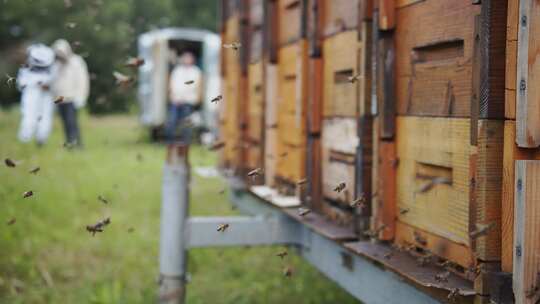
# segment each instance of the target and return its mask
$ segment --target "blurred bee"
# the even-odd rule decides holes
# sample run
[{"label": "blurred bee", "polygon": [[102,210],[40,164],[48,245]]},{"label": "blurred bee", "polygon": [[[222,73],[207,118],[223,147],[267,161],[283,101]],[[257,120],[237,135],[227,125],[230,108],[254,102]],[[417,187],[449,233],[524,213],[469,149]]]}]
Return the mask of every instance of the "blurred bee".
[{"label": "blurred bee", "polygon": [[298,181],[297,182],[296,184],[300,186],[305,184],[307,183],[307,179],[305,178],[303,179],[302,179]]},{"label": "blurred bee", "polygon": [[408,208],[400,208],[399,212],[402,216],[403,215],[409,212],[411,210]]},{"label": "blurred bee", "polygon": [[132,227],[129,227],[127,231],[128,233],[132,233],[136,230]]},{"label": "blurred bee", "polygon": [[86,230],[91,233],[93,237],[97,232],[102,232],[104,231],[104,227],[110,224],[110,218],[103,219],[105,220],[100,221],[93,225],[90,225],[86,226]]},{"label": "blurred bee", "polygon": [[383,257],[388,260],[392,258],[393,254],[393,252],[389,252],[385,254],[384,255]]},{"label": "blurred bee", "polygon": [[366,203],[366,198],[364,193],[361,194],[361,195],[350,203],[350,206],[353,208],[360,206],[362,208],[364,208]]},{"label": "blurred bee", "polygon": [[416,231],[414,231],[413,234],[415,241],[419,244],[425,246],[427,245],[427,240]]},{"label": "blurred bee", "polygon": [[23,194],[23,198],[27,198],[33,196],[34,192],[33,194],[33,191],[29,190],[30,191],[25,191]]},{"label": "blurred bee", "polygon": [[220,224],[217,229],[218,232],[224,232],[229,228],[229,224],[225,223],[224,224]]},{"label": "blurred bee", "polygon": [[186,85],[190,85],[194,83],[196,81],[192,80],[189,80],[183,83]]},{"label": "blurred bee", "polygon": [[30,170],[29,173],[32,174],[36,174],[40,171],[40,167],[38,167],[40,166],[36,167]]},{"label": "blurred bee", "polygon": [[386,224],[385,226],[384,224],[379,227],[373,230],[369,230],[364,232],[364,236],[365,235],[372,238],[376,238],[380,232],[381,232],[386,229]]},{"label": "blurred bee", "polygon": [[358,79],[362,78],[362,75],[360,74],[356,74],[358,75],[355,75],[348,77],[348,81],[351,83],[355,83]]},{"label": "blurred bee", "polygon": [[6,223],[9,227],[10,226],[16,223],[16,218],[12,218]]},{"label": "blurred bee", "polygon": [[142,162],[144,159],[143,155],[141,153],[137,153],[136,156],[137,161]]},{"label": "blurred bee", "polygon": [[79,41],[74,41],[72,44],[72,45],[75,50],[81,47],[82,45],[83,44]]},{"label": "blurred bee", "polygon": [[11,167],[12,168],[17,166],[15,165],[17,165],[15,161],[11,160],[10,158],[6,158],[4,161],[4,162],[7,167]]},{"label": "blurred bee", "polygon": [[74,22],[67,22],[66,24],[65,22],[65,27],[69,29],[73,29],[78,25]]},{"label": "blurred bee", "polygon": [[287,266],[283,271],[283,275],[286,277],[291,277],[293,274],[293,269],[289,266]]},{"label": "blurred bee", "polygon": [[262,168],[257,168],[253,170],[249,172],[248,172],[247,176],[250,177],[254,178],[255,177],[262,174],[263,170]]},{"label": "blurred bee", "polygon": [[226,188],[221,189],[218,193],[220,194],[224,194],[226,192]]},{"label": "blurred bee", "polygon": [[211,145],[210,144],[209,150],[214,151],[218,150],[224,147],[225,147],[226,143],[223,141],[219,141],[217,142],[216,142]]},{"label": "blurred bee", "polygon": [[125,75],[117,71],[113,71],[113,75],[116,81],[116,85],[126,86],[131,84],[134,80],[134,78],[130,76]]},{"label": "blurred bee", "polygon": [[288,252],[286,251],[281,251],[283,252],[279,252],[279,253],[275,255],[281,258],[281,259],[285,259],[283,258],[288,255]]},{"label": "blurred bee", "polygon": [[311,210],[307,208],[299,208],[298,211],[298,215],[302,217],[307,215],[307,214],[311,213]]},{"label": "blurred bee", "polygon": [[145,60],[141,58],[137,57],[129,57],[126,62],[125,65],[127,67],[136,68],[142,66],[145,62]]},{"label": "blurred bee", "polygon": [[487,234],[495,225],[495,223],[493,222],[485,225],[477,224],[476,223],[476,227],[477,229],[469,233],[469,236],[473,239],[475,239],[481,236],[483,236]]},{"label": "blurred bee", "polygon": [[11,76],[8,74],[6,74],[6,79],[7,77],[6,84],[9,86],[13,86],[15,84],[16,80],[16,78]]},{"label": "blurred bee", "polygon": [[448,279],[450,275],[450,272],[448,271],[446,271],[435,275],[435,281],[440,282],[438,283],[448,282]]},{"label": "blurred bee", "polygon": [[436,185],[441,184],[452,185],[452,181],[448,178],[444,177],[434,177],[427,183],[422,186],[417,192],[420,193],[424,193],[429,191]]},{"label": "blurred bee", "polygon": [[432,261],[432,254],[428,252],[426,255],[422,256],[420,256],[417,260],[417,264],[422,267],[427,265],[431,263]]},{"label": "blurred bee", "polygon": [[71,0],[64,0],[64,6],[67,8],[71,8],[72,6],[73,5]]},{"label": "blurred bee", "polygon": [[223,96],[222,98],[222,95],[218,95],[218,96],[212,99],[211,102],[212,103],[217,103],[217,102],[222,100]]},{"label": "blurred bee", "polygon": [[338,192],[339,193],[346,189],[346,183],[344,182],[342,182],[338,184],[333,190],[334,192]]},{"label": "blurred bee", "polygon": [[227,49],[232,49],[236,51],[241,47],[241,43],[237,42],[232,42],[234,43],[227,44],[223,44],[223,47]]},{"label": "blurred bee", "polygon": [[100,195],[98,195],[98,200],[105,204],[109,204],[109,201],[102,196]]},{"label": "blurred bee", "polygon": [[63,102],[64,101],[64,97],[63,96],[59,96],[54,100],[54,104],[59,104]]},{"label": "blurred bee", "polygon": [[452,289],[451,289],[447,297],[451,302],[455,302],[457,298],[460,294],[460,289],[458,288],[454,288]]},{"label": "blurred bee", "polygon": [[288,156],[288,152],[284,152],[279,155],[280,158],[284,158]]}]

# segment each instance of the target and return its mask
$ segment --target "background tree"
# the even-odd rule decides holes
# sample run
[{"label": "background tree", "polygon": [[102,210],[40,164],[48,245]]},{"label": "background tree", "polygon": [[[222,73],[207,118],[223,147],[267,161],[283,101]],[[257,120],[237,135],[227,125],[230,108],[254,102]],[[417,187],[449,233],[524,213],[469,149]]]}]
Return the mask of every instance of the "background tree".
[{"label": "background tree", "polygon": [[71,42],[77,53],[83,56],[87,62],[91,76],[91,93],[88,103],[89,110],[93,113],[119,112],[129,110],[135,99],[135,89],[123,90],[116,87],[112,72],[116,70],[126,73],[136,73],[123,67],[126,58],[137,54],[137,38],[139,34],[153,29],[167,27],[197,27],[216,31],[218,20],[217,15],[218,1],[212,0],[83,0],[0,0],[0,72],[3,79],[0,89],[0,106],[6,107],[18,102],[19,94],[15,88],[6,86],[4,75],[15,76],[20,65],[24,63],[26,47],[31,43],[36,42],[51,44],[55,39],[64,38]]}]

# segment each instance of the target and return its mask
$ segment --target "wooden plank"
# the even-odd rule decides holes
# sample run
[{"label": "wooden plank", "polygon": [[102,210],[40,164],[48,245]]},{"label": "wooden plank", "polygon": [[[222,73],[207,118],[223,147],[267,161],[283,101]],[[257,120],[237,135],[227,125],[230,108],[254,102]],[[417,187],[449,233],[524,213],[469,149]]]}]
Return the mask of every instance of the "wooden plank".
[{"label": "wooden plank", "polygon": [[474,251],[477,258],[483,261],[500,261],[501,257],[501,209],[504,139],[504,121],[496,120],[480,120],[478,127],[478,140],[474,188],[476,199],[474,214],[475,221],[469,232],[477,231],[483,227],[492,226],[488,231],[480,237],[472,238],[474,242]]},{"label": "wooden plank", "polygon": [[359,9],[358,9],[360,2],[366,0],[333,0],[331,1],[323,1],[324,12],[325,16],[322,31],[324,36],[330,36],[348,30],[355,29],[358,25],[358,17]]},{"label": "wooden plank", "polygon": [[370,227],[372,211],[372,196],[374,193],[372,187],[374,183],[372,179],[373,162],[373,156],[378,154],[374,153],[373,142],[373,118],[367,114],[359,118],[358,121],[359,126],[357,135],[360,141],[356,151],[356,164],[355,173],[356,187],[354,192],[356,197],[363,194],[366,199],[365,206],[364,208],[355,208],[356,217],[355,224],[357,233],[362,236]]},{"label": "wooden plank", "polygon": [[360,47],[358,51],[358,70],[362,77],[357,80],[358,84],[358,114],[361,116],[371,116],[371,104],[372,98],[371,94],[372,84],[372,45],[372,21],[363,21],[361,29],[359,30],[360,40]]},{"label": "wooden plank", "polygon": [[526,148],[534,148],[540,146],[540,86],[537,84],[540,76],[540,61],[537,60],[540,52],[540,44],[536,39],[540,34],[540,3],[537,1],[525,0],[521,0],[519,9],[520,21],[517,54],[517,71],[516,88],[518,88],[516,106],[516,141],[518,146]]},{"label": "wooden plank", "polygon": [[379,0],[379,30],[390,30],[394,28],[396,24],[395,0]]},{"label": "wooden plank", "polygon": [[[396,223],[396,233],[395,242],[400,245],[405,246],[413,245],[416,247],[420,247],[428,249],[433,254],[458,264],[466,268],[472,267],[476,264],[469,248],[465,244],[454,242],[448,239],[418,228],[398,220]],[[425,245],[420,244],[419,241],[425,244]]]},{"label": "wooden plank", "polygon": [[358,66],[358,50],[362,47],[357,41],[358,32],[354,30],[338,34],[324,40],[323,45],[324,60],[323,83],[324,97],[323,116],[356,116],[358,111],[357,94],[357,84],[349,82],[349,78],[358,75],[358,81],[362,82],[365,74],[359,75]]},{"label": "wooden plank", "polygon": [[313,58],[317,58],[321,57],[322,43],[323,34],[322,36],[323,27],[322,27],[324,16],[324,11],[323,7],[325,0],[308,0],[307,17],[307,38],[309,42],[309,56]]},{"label": "wooden plank", "polygon": [[308,74],[312,76],[308,78],[308,90],[307,107],[308,109],[307,114],[308,134],[320,134],[322,121],[323,95],[323,62],[321,58],[309,58],[309,70]]},{"label": "wooden plank", "polygon": [[517,44],[519,20],[519,0],[508,0],[507,19],[507,25],[506,62],[506,76],[505,87],[506,91],[505,102],[505,118],[510,119],[515,119],[516,86],[517,60]]},{"label": "wooden plank", "polygon": [[516,160],[540,160],[540,149],[529,149],[519,148],[515,142],[515,121],[505,120],[504,135],[503,178],[502,195],[502,210],[501,231],[502,237],[501,267],[504,272],[512,272],[513,259],[514,215],[514,186],[515,166],[514,164]]},{"label": "wooden plank", "polygon": [[475,24],[475,18],[480,12],[480,7],[467,0],[448,1],[444,0],[430,0],[403,7],[397,10],[396,42],[396,93],[398,114],[405,115],[468,117],[470,113],[470,107],[472,87],[472,70]]},{"label": "wooden plank", "polygon": [[277,65],[268,63],[265,67],[265,126],[264,130],[265,134],[264,138],[265,140],[265,180],[266,184],[272,187],[275,186],[275,173],[277,165],[277,153],[278,155],[277,146],[277,123],[278,75],[278,69]]},{"label": "wooden plank", "polygon": [[305,225],[310,229],[318,233],[331,240],[342,242],[356,239],[356,235],[352,229],[340,226],[333,222],[327,219],[323,216],[316,213],[312,212],[304,216],[299,216],[297,208],[288,208],[283,211],[291,217]]},{"label": "wooden plank", "polygon": [[248,117],[248,125],[247,138],[250,140],[261,142],[263,138],[264,111],[264,93],[263,70],[263,62],[252,64],[250,64],[248,68],[248,109],[247,113]]},{"label": "wooden plank", "polygon": [[410,5],[423,1],[427,1],[425,0],[396,0],[396,8],[399,8]]},{"label": "wooden plank", "polygon": [[311,208],[315,210],[321,210],[322,198],[322,191],[321,187],[322,183],[322,160],[321,141],[319,137],[315,136],[308,136],[307,157],[306,178],[307,176],[306,195],[304,200],[308,205]]},{"label": "wooden plank", "polygon": [[540,161],[526,160],[516,161],[515,197],[514,222],[514,251],[513,274],[513,287],[516,303],[537,303],[540,299],[539,285],[540,281],[540,237],[540,189],[538,186],[540,183]]},{"label": "wooden plank", "polygon": [[396,104],[395,79],[395,63],[396,55],[393,35],[388,32],[382,32],[378,34],[377,49],[377,60],[376,64],[377,78],[377,98],[380,120],[379,119],[380,137],[383,139],[390,139],[394,137],[395,133]]},{"label": "wooden plank", "polygon": [[396,169],[399,162],[396,155],[396,144],[392,141],[384,141],[380,140],[378,144],[378,175],[377,183],[378,183],[376,195],[374,200],[374,204],[378,205],[376,209],[377,213],[374,214],[374,224],[373,231],[379,231],[378,238],[382,240],[392,240],[395,235],[395,230],[397,210],[396,201]]}]

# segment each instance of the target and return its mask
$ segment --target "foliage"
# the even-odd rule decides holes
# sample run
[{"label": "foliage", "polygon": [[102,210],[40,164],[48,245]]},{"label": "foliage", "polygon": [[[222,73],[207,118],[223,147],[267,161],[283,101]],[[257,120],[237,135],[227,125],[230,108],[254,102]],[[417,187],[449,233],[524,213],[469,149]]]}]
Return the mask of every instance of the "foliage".
[{"label": "foliage", "polygon": [[[55,122],[53,136],[46,146],[40,148],[32,144],[20,144],[16,140],[17,111],[0,112],[0,209],[0,303],[156,303],[158,271],[158,249],[161,183],[161,171],[165,155],[164,146],[147,143],[134,117],[111,115],[104,117],[83,116],[81,124],[85,146],[83,150],[68,151],[62,147],[63,138],[59,121]],[[203,249],[191,250],[188,258],[191,281],[187,286],[188,303],[281,303],[285,304],[300,303],[357,303],[354,299],[294,254],[292,247],[283,261],[275,255],[284,249],[280,247],[256,247],[258,248]],[[227,194],[220,194],[226,183],[220,178],[203,178],[193,173],[190,213],[197,216],[235,214],[227,200]],[[216,165],[217,156],[202,147],[194,147],[190,157],[193,168]],[[84,230],[85,225],[93,224],[107,216],[111,217],[111,223],[104,232],[92,236]],[[20,163],[14,168],[9,168],[2,163],[7,156]],[[284,277],[282,271],[287,264],[296,271],[291,278]],[[33,197],[22,199],[21,193],[30,189],[36,193]],[[27,172],[36,165],[42,169],[35,175]],[[100,194],[110,202],[105,204],[97,200]],[[13,225],[6,225],[13,218],[17,219]]]},{"label": "foliage", "polygon": [[[177,27],[199,27],[213,30],[217,29],[217,2],[213,0],[66,0],[0,0],[0,75],[3,80],[0,86],[0,105],[8,105],[19,99],[18,94],[14,88],[5,85],[4,74],[15,75],[19,66],[24,60],[24,49],[30,42],[42,42],[48,44],[59,38],[64,38],[72,43],[77,42],[81,45],[75,50],[86,59],[92,78],[92,87],[89,108],[92,113],[127,111],[135,99],[135,89],[123,90],[117,88],[111,72],[117,70],[127,73],[136,73],[122,67],[127,57],[136,55],[136,39],[139,34],[152,29],[172,26]],[[71,24],[75,25],[72,29]]]}]

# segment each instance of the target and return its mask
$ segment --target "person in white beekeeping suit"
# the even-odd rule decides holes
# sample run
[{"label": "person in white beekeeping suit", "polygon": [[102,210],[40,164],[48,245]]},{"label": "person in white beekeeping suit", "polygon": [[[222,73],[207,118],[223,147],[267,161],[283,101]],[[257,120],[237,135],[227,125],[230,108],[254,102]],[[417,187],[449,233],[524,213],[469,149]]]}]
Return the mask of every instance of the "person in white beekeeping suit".
[{"label": "person in white beekeeping suit", "polygon": [[59,39],[53,43],[52,47],[56,55],[56,76],[52,86],[53,93],[57,96],[60,96],[64,99],[58,105],[58,111],[62,120],[67,144],[71,146],[81,146],[82,142],[77,117],[77,110],[85,106],[89,92],[89,77],[86,63],[82,57],[74,53],[69,43],[63,39]]},{"label": "person in white beekeeping suit", "polygon": [[165,133],[168,141],[177,141],[189,145],[191,138],[191,128],[187,126],[182,127],[179,139],[176,138],[176,129],[178,124],[188,118],[196,111],[201,110],[202,94],[202,71],[195,65],[196,59],[193,53],[185,51],[179,57],[178,63],[173,69],[170,76],[169,85],[169,103],[167,116],[167,120],[165,126]]},{"label": "person in white beekeeping suit", "polygon": [[47,140],[51,132],[53,115],[54,110],[53,97],[51,90],[51,83],[54,78],[54,72],[53,65],[55,56],[52,49],[42,44],[37,44],[30,46],[27,50],[27,64],[19,70],[17,78],[17,86],[22,93],[21,100],[21,109],[22,117],[18,137],[20,141],[25,142],[31,141],[35,135],[38,145],[44,144]]}]

